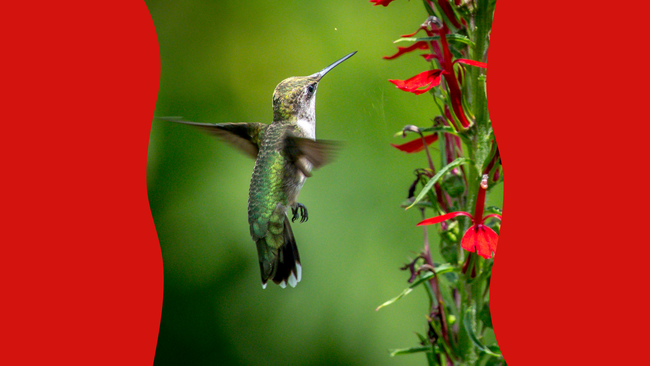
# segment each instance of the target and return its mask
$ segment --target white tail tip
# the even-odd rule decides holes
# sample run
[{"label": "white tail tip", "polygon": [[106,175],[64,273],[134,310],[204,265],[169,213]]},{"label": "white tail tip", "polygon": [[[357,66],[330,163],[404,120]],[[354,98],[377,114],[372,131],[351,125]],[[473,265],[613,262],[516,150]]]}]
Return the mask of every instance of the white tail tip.
[{"label": "white tail tip", "polygon": [[291,287],[295,287],[297,283],[296,277],[292,271],[291,274],[288,280],[288,282]]},{"label": "white tail tip", "polygon": [[302,270],[300,263],[296,263],[297,275],[297,282],[301,282]]}]

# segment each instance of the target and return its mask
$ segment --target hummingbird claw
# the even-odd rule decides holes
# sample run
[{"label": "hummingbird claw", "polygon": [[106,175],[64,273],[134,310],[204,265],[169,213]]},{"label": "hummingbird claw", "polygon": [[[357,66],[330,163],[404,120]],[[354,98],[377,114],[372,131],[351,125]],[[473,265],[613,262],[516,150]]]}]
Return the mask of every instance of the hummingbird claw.
[{"label": "hummingbird claw", "polygon": [[305,223],[308,219],[308,213],[306,208],[303,204],[299,203],[296,203],[295,207],[292,207],[292,212],[293,214],[292,219],[292,223],[296,221],[300,215],[300,223]]}]

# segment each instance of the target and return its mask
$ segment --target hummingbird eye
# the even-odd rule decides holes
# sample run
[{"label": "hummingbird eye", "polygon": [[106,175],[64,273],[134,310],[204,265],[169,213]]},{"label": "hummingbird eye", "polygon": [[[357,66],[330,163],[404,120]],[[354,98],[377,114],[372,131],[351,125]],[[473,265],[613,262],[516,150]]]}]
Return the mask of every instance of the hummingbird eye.
[{"label": "hummingbird eye", "polygon": [[307,90],[309,95],[313,94],[315,89],[315,84],[310,84],[309,86],[308,84]]}]

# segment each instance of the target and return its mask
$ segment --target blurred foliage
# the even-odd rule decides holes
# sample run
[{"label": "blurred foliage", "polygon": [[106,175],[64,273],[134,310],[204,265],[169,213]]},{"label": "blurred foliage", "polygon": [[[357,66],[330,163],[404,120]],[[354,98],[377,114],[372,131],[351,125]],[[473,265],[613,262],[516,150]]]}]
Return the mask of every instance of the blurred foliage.
[{"label": "blurred foliage", "polygon": [[[395,1],[388,10],[363,1],[201,1],[146,1],[156,28],[161,54],[161,80],[155,116],[179,116],[200,122],[271,122],[271,96],[276,85],[286,77],[315,73],[352,50],[360,52],[323,78],[317,97],[317,137],[345,142],[335,162],[314,173],[301,192],[300,201],[309,208],[310,221],[293,226],[303,265],[303,278],[296,288],[282,289],[274,285],[261,289],[256,249],[250,237],[247,221],[247,193],[254,162],[224,143],[187,126],[153,120],[147,163],[147,184],[150,204],[162,250],[165,280],[162,318],[154,365],[344,365],[414,365],[424,363],[419,356],[388,357],[388,349],[413,344],[417,337],[411,330],[421,328],[426,311],[423,292],[413,293],[396,308],[388,308],[377,314],[373,309],[405,287],[407,275],[397,270],[405,261],[404,253],[420,251],[423,230],[414,226],[421,219],[416,209],[406,212],[398,206],[406,197],[412,178],[412,167],[422,165],[423,154],[406,157],[388,144],[402,141],[391,134],[408,123],[425,125],[435,113],[429,95],[416,96],[397,91],[386,79],[409,77],[423,69],[423,61],[410,57],[388,62],[380,58],[395,52],[390,43],[397,35],[412,32],[421,22],[412,19],[423,10],[421,2]],[[500,186],[490,194],[490,203],[501,205]]]}]

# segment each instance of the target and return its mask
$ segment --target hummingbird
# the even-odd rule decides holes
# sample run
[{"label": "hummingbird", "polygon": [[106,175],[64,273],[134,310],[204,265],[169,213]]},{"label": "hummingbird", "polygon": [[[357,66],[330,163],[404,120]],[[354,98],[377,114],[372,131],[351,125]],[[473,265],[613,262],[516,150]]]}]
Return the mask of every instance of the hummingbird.
[{"label": "hummingbird", "polygon": [[316,140],[315,129],[315,97],[320,80],[335,67],[355,54],[356,51],[341,58],[319,72],[306,76],[287,78],[278,84],[273,94],[273,120],[271,124],[257,123],[204,123],[185,121],[177,117],[163,117],[159,119],[195,126],[233,145],[255,160],[249,191],[248,206],[248,220],[251,236],[256,245],[263,289],[270,280],[285,289],[287,283],[294,288],[301,279],[302,269],[297,246],[289,221],[288,210],[292,213],[291,223],[300,218],[301,223],[308,220],[307,208],[296,200],[307,177],[311,177],[311,170],[318,168],[331,161],[337,143],[324,140]]}]

